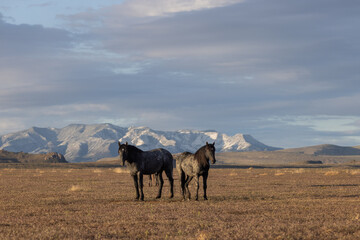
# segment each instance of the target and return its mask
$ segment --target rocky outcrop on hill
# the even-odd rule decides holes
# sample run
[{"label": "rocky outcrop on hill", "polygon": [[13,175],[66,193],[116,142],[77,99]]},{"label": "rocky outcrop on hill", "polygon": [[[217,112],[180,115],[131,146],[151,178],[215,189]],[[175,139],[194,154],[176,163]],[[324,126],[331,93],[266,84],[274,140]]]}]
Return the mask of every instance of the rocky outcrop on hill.
[{"label": "rocky outcrop on hill", "polygon": [[45,155],[44,157],[44,161],[48,163],[66,163],[67,161],[66,162],[65,158],[62,154],[54,152],[50,152],[52,153],[43,154]]}]

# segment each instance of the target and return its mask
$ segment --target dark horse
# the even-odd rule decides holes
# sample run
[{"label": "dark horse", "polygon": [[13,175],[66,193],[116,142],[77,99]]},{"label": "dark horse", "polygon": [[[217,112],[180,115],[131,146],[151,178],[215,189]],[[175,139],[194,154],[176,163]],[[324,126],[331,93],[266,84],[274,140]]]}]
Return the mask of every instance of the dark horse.
[{"label": "dark horse", "polygon": [[121,144],[119,141],[119,149],[118,151],[120,159],[124,167],[125,163],[130,172],[130,174],[133,178],[136,191],[136,199],[144,200],[143,187],[143,175],[157,174],[155,175],[159,180],[159,188],[158,193],[156,198],[161,198],[161,194],[164,181],[163,180],[162,173],[164,170],[170,183],[170,198],[174,197],[173,196],[173,158],[170,152],[166,150],[161,148],[148,151],[143,151],[136,147],[128,144],[129,143]]},{"label": "dark horse", "polygon": [[203,181],[204,199],[207,200],[206,190],[207,188],[207,181],[208,173],[210,166],[209,159],[213,165],[216,161],[215,156],[215,141],[213,144],[209,144],[206,141],[206,145],[202,147],[194,154],[187,152],[181,153],[177,158],[177,163],[176,163],[180,178],[182,195],[184,200],[186,193],[189,200],[190,198],[189,184],[195,176],[196,186],[196,200],[198,200],[199,180],[200,175],[203,177]]}]

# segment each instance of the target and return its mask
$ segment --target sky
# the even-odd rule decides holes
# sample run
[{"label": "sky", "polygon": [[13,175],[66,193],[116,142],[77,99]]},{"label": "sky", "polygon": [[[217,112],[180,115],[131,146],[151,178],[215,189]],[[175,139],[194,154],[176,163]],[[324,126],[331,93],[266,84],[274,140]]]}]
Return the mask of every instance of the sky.
[{"label": "sky", "polygon": [[110,123],[120,126],[147,126],[154,129],[167,131],[185,129],[214,130],[231,135],[238,133],[249,134],[267,145],[286,148],[308,146],[327,143],[345,146],[360,146],[360,30],[360,2],[356,0],[218,0],[64,0],[60,1],[44,0],[0,0],[0,135],[33,127],[63,127],[73,123]]}]

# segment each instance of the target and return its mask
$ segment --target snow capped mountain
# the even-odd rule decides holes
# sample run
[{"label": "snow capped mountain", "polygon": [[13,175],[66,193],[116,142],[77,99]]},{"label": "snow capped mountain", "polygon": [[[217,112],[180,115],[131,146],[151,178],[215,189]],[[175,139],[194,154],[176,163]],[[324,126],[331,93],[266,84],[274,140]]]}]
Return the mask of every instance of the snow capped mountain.
[{"label": "snow capped mountain", "polygon": [[211,143],[215,141],[215,145],[217,152],[237,151],[270,151],[278,149],[263,144],[249,135],[237,134],[233,136],[229,136],[212,130],[208,131],[187,130],[169,131],[159,131],[151,129],[147,127],[134,127],[124,128],[109,124],[95,124],[91,125],[77,124],[73,124],[61,129],[51,128],[40,128],[34,127],[27,130],[0,136],[0,149],[16,152],[22,151],[32,153],[40,153],[57,152],[63,154],[68,162],[95,161],[101,158],[109,157],[113,157],[117,155],[117,142],[127,143],[137,146],[143,150],[148,150],[156,148],[164,148],[173,153],[177,153],[187,151],[194,152],[207,142]]}]

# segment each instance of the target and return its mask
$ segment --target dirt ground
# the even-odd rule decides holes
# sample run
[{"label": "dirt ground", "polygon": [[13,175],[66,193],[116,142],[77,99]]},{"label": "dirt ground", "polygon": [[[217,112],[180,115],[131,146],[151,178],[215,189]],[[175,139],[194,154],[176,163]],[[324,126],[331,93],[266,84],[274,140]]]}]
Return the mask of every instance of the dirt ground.
[{"label": "dirt ground", "polygon": [[[208,201],[204,201],[200,190],[200,201],[181,201],[178,177],[175,170],[175,198],[169,199],[169,187],[166,177],[162,200],[155,200],[157,188],[147,186],[148,178],[145,178],[145,202],[134,201],[135,193],[132,180],[127,172],[119,168],[92,168],[86,167],[77,169],[61,168],[36,168],[30,169],[9,167],[0,169],[0,239],[360,239],[360,169],[348,168],[320,168],[308,169],[298,168],[266,169],[210,169],[208,185]],[[191,189],[194,196],[194,185]]]}]

